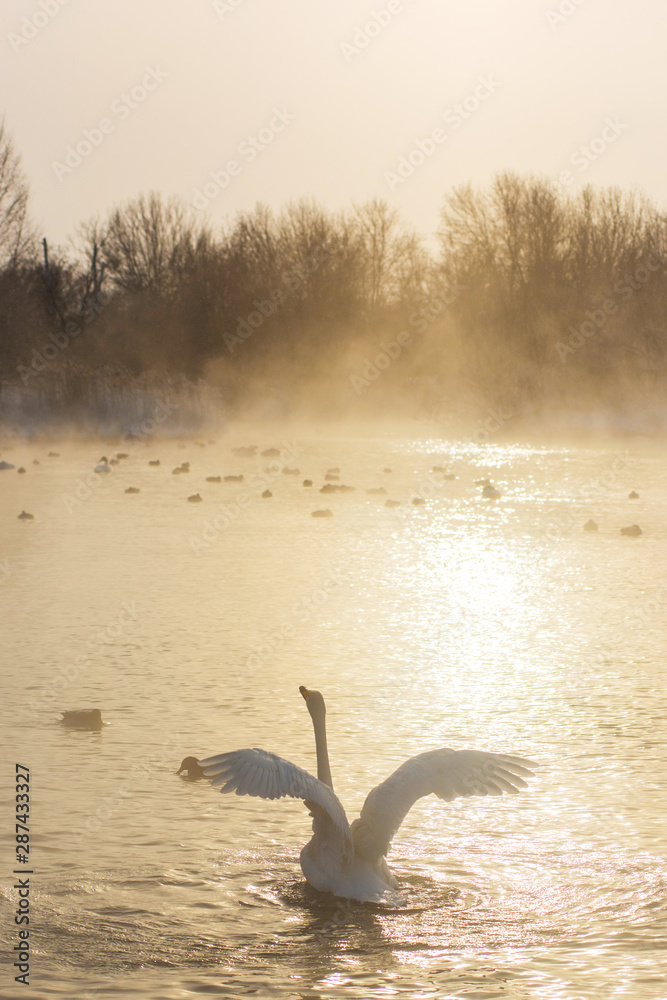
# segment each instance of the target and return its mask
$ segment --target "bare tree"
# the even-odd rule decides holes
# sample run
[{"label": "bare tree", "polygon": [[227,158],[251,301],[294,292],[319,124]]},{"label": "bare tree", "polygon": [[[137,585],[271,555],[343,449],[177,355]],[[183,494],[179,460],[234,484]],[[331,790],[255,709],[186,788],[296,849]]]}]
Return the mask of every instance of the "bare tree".
[{"label": "bare tree", "polygon": [[438,233],[441,242],[444,261],[452,268],[468,275],[471,270],[490,267],[494,262],[496,251],[494,225],[487,195],[477,192],[469,184],[457,187],[447,199],[441,213],[441,222]]},{"label": "bare tree", "polygon": [[98,219],[93,219],[79,226],[72,241],[72,246],[78,257],[83,258],[81,268],[81,298],[80,311],[82,315],[93,314],[100,311],[104,281],[107,276],[107,265],[104,255],[106,234],[103,226]]},{"label": "bare tree", "polygon": [[84,267],[79,261],[74,261],[61,247],[51,252],[46,237],[41,242],[43,253],[42,274],[48,312],[62,332],[69,332],[73,327],[77,328],[95,318],[101,309],[101,297],[106,265],[100,255],[100,248],[95,235],[96,230],[93,223],[91,227],[82,227],[80,232],[89,232],[91,241]]},{"label": "bare tree", "polygon": [[252,211],[240,213],[228,237],[227,242],[231,258],[237,262],[239,270],[246,273],[248,280],[254,280],[262,287],[274,285],[279,281],[280,267],[277,224],[271,208],[259,202]]},{"label": "bare tree", "polygon": [[381,199],[375,197],[364,204],[353,206],[353,216],[363,253],[363,273],[365,281],[365,298],[371,309],[397,302],[409,294],[413,296],[423,282],[426,266],[426,259],[419,238],[401,228],[398,212]]},{"label": "bare tree", "polygon": [[0,123],[0,267],[13,267],[29,258],[34,251],[34,234],[28,220],[28,202],[29,190],[20,163],[20,158],[14,149],[13,142],[6,129],[4,119]]},{"label": "bare tree", "polygon": [[117,286],[127,291],[149,290],[158,293],[169,292],[180,272],[189,264],[203,227],[178,198],[165,201],[155,192],[139,197],[113,211],[103,231],[98,235],[98,245],[103,246],[104,256],[111,279]]}]

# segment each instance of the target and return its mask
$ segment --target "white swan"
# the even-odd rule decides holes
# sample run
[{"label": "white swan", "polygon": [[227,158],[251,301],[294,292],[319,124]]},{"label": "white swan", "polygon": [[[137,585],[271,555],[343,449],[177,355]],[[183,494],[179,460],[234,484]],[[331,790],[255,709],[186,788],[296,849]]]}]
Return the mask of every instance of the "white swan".
[{"label": "white swan", "polygon": [[102,456],[99,464],[95,466],[94,471],[95,473],[100,474],[110,473],[111,469],[107,461],[106,456]]},{"label": "white swan", "polygon": [[391,841],[413,804],[422,797],[433,793],[447,802],[461,796],[512,793],[527,785],[522,776],[531,776],[532,762],[518,756],[471,750],[440,749],[420,754],[407,760],[386,780],[371,791],[365,801],[359,818],[349,825],[344,809],[333,790],[327,746],[324,700],[321,693],[300,686],[315,728],[318,778],[281,757],[257,748],[238,750],[209,757],[199,761],[206,774],[221,791],[275,799],[287,796],[303,799],[313,818],[313,837],[300,853],[301,868],[307,881],[317,889],[360,901],[379,901],[391,899],[398,886],[385,861]]}]

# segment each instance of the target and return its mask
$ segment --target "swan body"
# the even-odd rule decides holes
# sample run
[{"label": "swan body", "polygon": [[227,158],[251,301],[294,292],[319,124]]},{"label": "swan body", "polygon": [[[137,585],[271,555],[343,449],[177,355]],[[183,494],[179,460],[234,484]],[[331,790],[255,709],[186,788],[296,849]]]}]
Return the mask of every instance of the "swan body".
[{"label": "swan body", "polygon": [[394,899],[398,885],[385,860],[393,837],[412,806],[420,798],[433,793],[447,802],[461,796],[512,794],[527,786],[524,777],[531,776],[531,761],[512,755],[470,750],[440,749],[419,754],[407,760],[388,778],[368,794],[359,817],[350,825],[342,805],[333,789],[328,754],[324,700],[320,692],[300,687],[311,715],[315,734],[318,778],[275,754],[256,748],[239,750],[215,755],[198,762],[220,792],[260,797],[269,800],[290,797],[303,800],[313,819],[313,836],[300,853],[301,867],[306,880],[316,889],[359,901],[387,902]]},{"label": "swan body", "polygon": [[98,474],[105,474],[111,472],[111,469],[107,461],[106,456],[102,456],[99,464],[94,467],[94,472]]}]

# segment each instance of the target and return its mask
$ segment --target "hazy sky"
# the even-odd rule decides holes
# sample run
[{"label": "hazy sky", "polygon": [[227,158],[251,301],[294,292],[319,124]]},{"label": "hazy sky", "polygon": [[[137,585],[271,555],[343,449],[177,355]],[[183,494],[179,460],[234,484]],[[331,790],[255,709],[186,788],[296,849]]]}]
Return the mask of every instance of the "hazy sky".
[{"label": "hazy sky", "polygon": [[64,241],[77,224],[151,188],[194,201],[217,223],[262,200],[275,207],[308,194],[333,209],[377,195],[385,198],[425,235],[435,231],[444,194],[462,181],[485,185],[495,172],[507,168],[564,177],[564,187],[573,191],[583,183],[639,187],[663,205],[667,202],[667,173],[663,159],[667,87],[667,7],[653,0],[360,0],[6,0],[1,6],[0,104],[31,183],[33,215],[52,242]]}]

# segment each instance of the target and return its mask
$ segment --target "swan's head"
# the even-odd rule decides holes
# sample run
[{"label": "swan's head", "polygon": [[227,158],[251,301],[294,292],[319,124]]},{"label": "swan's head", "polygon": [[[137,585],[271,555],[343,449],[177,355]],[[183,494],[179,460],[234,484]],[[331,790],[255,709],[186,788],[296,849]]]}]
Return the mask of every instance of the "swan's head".
[{"label": "swan's head", "polygon": [[187,756],[182,762],[176,774],[180,775],[183,771],[187,772],[188,777],[200,777],[204,775],[204,771],[199,764],[198,760],[193,756]]},{"label": "swan's head", "polygon": [[312,718],[316,715],[326,716],[326,709],[324,699],[322,695],[319,691],[313,690],[301,685],[299,690],[306,702],[308,710]]}]

